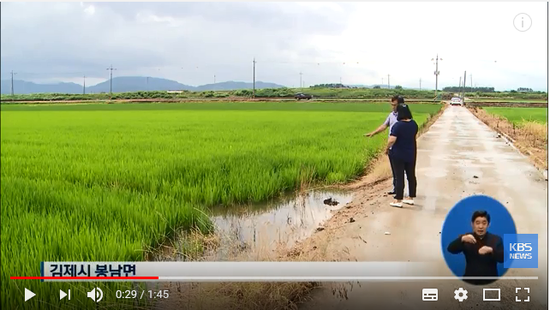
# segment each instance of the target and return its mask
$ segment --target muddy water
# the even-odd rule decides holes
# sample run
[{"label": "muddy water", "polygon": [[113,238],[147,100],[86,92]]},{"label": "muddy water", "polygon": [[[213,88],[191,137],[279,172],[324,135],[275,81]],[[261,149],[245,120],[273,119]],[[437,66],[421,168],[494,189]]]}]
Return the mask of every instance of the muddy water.
[{"label": "muddy water", "polygon": [[[216,233],[220,240],[220,246],[214,251],[208,253],[208,260],[227,260],[238,256],[243,257],[244,252],[249,259],[267,259],[269,255],[278,246],[289,247],[296,242],[305,239],[313,233],[338,210],[343,207],[352,200],[352,195],[345,192],[310,191],[304,194],[286,198],[286,199],[267,203],[260,205],[253,205],[214,211],[211,216],[216,228]],[[328,202],[329,197],[333,203]]]}]

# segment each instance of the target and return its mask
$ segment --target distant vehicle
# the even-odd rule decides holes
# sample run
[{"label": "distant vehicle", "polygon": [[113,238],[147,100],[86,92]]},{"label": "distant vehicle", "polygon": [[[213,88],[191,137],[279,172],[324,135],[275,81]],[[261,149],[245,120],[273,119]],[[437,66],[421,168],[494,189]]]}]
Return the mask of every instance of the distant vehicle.
[{"label": "distant vehicle", "polygon": [[461,98],[457,97],[453,97],[450,102],[450,104],[454,106],[454,105],[458,105],[462,106],[463,104],[463,102]]},{"label": "distant vehicle", "polygon": [[304,99],[309,100],[313,98],[313,96],[309,94],[299,93],[294,96],[295,98],[295,99],[299,100]]}]

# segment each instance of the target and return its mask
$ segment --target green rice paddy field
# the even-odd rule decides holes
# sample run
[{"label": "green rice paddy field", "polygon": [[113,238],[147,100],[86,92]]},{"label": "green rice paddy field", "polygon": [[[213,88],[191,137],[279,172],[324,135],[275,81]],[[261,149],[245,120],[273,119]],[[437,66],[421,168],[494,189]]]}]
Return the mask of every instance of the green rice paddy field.
[{"label": "green rice paddy field", "polygon": [[543,124],[546,124],[548,117],[547,118],[548,109],[544,108],[532,108],[514,107],[510,108],[504,107],[484,107],[483,109],[492,114],[500,116],[505,118],[509,121],[517,125],[520,125],[525,122],[535,122]]},{"label": "green rice paddy field", "polygon": [[[39,276],[41,261],[143,261],[145,252],[176,231],[197,227],[206,233],[211,228],[206,209],[224,205],[263,201],[297,189],[303,184],[331,184],[349,181],[363,173],[366,163],[380,151],[387,138],[385,133],[369,140],[362,135],[383,123],[389,111],[389,103],[350,104],[332,103],[219,103],[174,104],[4,105],[1,111],[1,255],[2,307],[20,307],[25,287],[40,295],[24,304],[30,308],[49,308],[42,300],[49,298],[57,309],[59,289],[69,287],[59,284],[9,280],[9,276]],[[413,104],[411,108],[417,123],[422,124],[440,109],[441,105]],[[81,304],[77,308],[96,306],[89,302]],[[86,285],[82,284],[81,295],[85,296]]]}]

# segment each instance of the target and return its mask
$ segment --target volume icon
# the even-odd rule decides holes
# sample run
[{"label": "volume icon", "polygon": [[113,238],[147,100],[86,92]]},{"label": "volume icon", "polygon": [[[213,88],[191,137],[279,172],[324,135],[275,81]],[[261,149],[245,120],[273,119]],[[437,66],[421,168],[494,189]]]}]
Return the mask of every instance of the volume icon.
[{"label": "volume icon", "polygon": [[87,297],[91,298],[94,302],[98,302],[102,300],[103,296],[103,293],[101,289],[99,288],[94,288],[93,290],[87,293]]}]

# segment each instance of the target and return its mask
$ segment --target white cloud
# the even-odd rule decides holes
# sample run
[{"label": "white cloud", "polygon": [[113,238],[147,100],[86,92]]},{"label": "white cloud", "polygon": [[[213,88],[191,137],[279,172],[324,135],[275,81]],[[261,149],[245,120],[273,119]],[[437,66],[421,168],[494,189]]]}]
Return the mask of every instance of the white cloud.
[{"label": "white cloud", "polygon": [[[451,3],[426,2],[406,3],[391,2],[343,3],[332,2],[310,3],[248,3],[104,3],[3,3],[1,14],[2,35],[1,40],[2,76],[12,69],[22,73],[18,76],[27,80],[52,79],[77,80],[84,75],[99,79],[107,77],[105,68],[111,64],[118,68],[116,75],[137,75],[165,77],[193,85],[211,83],[215,74],[217,81],[232,80],[251,80],[252,58],[257,57],[257,79],[293,86],[298,84],[300,71],[307,85],[342,81],[351,84],[372,84],[386,81],[389,73],[392,86],[398,84],[407,87],[417,87],[421,78],[423,88],[434,87],[435,81],[432,59],[437,53],[443,59],[440,64],[440,86],[455,85],[466,70],[469,84],[472,74],[474,84],[506,89],[524,86],[545,90],[547,61],[546,3],[483,3],[473,2]],[[518,32],[513,25],[513,18],[519,13],[528,13],[534,22],[528,32]]]},{"label": "white cloud", "polygon": [[84,12],[90,15],[94,15],[95,11],[95,7],[92,5],[88,6],[84,9]]},{"label": "white cloud", "polygon": [[[469,83],[471,73],[475,84],[507,88],[526,83],[541,89],[545,89],[547,56],[546,51],[546,24],[545,3],[416,3],[396,3],[358,4],[346,30],[342,35],[332,40],[322,39],[316,43],[327,49],[338,45],[341,57],[345,59],[361,59],[365,66],[376,71],[379,79],[390,74],[390,81],[404,85],[417,85],[422,78],[426,86],[428,81],[435,83],[434,71],[435,67],[430,60],[438,54],[444,59],[440,63],[440,81],[442,85],[458,84],[459,77],[467,71]],[[517,31],[513,26],[513,18],[520,12],[527,12],[535,22],[530,30],[524,33]]]}]

